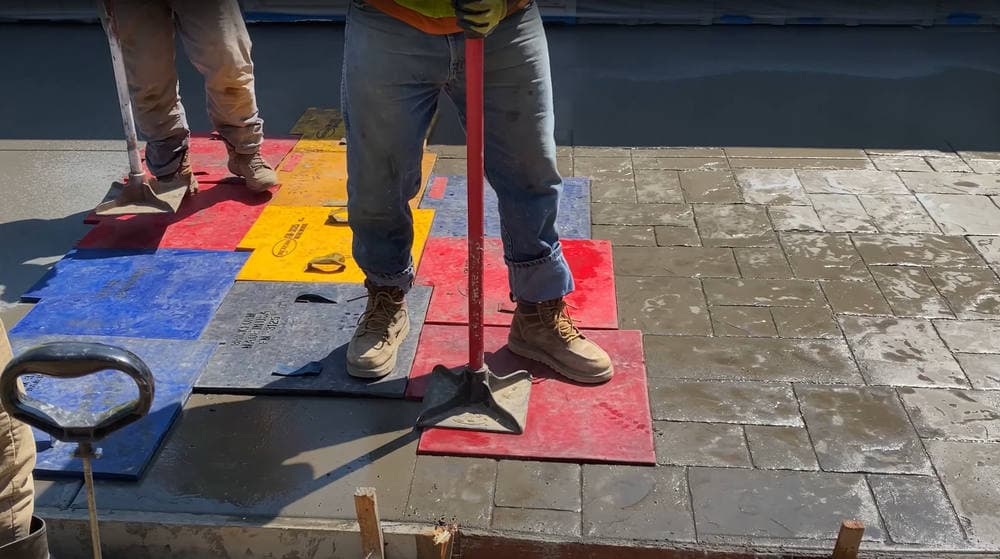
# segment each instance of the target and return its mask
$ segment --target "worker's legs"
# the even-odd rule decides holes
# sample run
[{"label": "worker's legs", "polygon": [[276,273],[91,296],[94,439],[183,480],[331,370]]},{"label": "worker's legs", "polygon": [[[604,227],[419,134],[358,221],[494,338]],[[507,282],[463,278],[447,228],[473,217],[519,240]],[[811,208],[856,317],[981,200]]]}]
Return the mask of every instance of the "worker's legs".
[{"label": "worker's legs", "polygon": [[343,74],[342,99],[347,135],[349,221],[353,232],[353,256],[372,284],[408,290],[414,277],[411,249],[413,242],[413,217],[408,203],[420,189],[423,141],[436,108],[439,94],[451,71],[449,37],[428,35],[375,9],[353,2],[349,11],[346,34]]},{"label": "worker's legs", "polygon": [[175,62],[174,25],[170,7],[166,0],[117,0],[114,4],[114,18],[122,50],[137,129],[146,140],[146,165],[154,176],[169,175],[177,171],[187,150],[189,132],[184,110],[180,100]]},{"label": "worker's legs", "polygon": [[413,217],[408,203],[420,189],[423,141],[436,108],[441,89],[451,70],[450,38],[425,34],[356,0],[349,9],[347,24],[343,73],[342,100],[347,136],[349,222],[353,232],[353,256],[366,275],[369,294],[367,308],[347,349],[347,370],[353,377],[376,378],[390,374],[395,366],[399,346],[409,333],[409,320],[404,296],[413,283],[414,270],[411,252],[413,241]]},{"label": "worker's legs", "polygon": [[[572,380],[585,383],[602,383],[612,378],[613,368],[608,354],[578,330],[568,315],[563,297],[574,289],[572,274],[564,257],[555,225],[562,182],[557,170],[552,89],[546,38],[537,6],[532,6],[504,20],[485,42],[485,172],[498,196],[501,231],[511,290],[517,303],[508,338],[508,348],[514,353],[543,363]],[[459,76],[449,84],[449,91],[464,113],[465,97],[464,76]]]},{"label": "worker's legs", "polygon": [[[26,424],[13,420],[0,405],[0,548],[28,536],[33,510],[33,500],[34,494],[32,473],[35,463],[35,443],[30,429]],[[4,327],[0,321],[0,371],[6,366],[12,355]]]},{"label": "worker's legs", "polygon": [[[562,181],[557,170],[552,91],[546,38],[537,8],[533,6],[505,19],[485,42],[485,170],[490,183],[497,192],[504,250],[508,266],[511,291],[517,300],[536,303],[560,298],[573,290],[573,277],[563,256],[555,224]],[[448,90],[464,116],[465,98],[465,77],[463,72],[449,84]]]},{"label": "worker's legs", "polygon": [[215,128],[238,153],[251,154],[258,152],[261,144],[263,122],[260,117],[255,97],[253,63],[251,57],[251,42],[237,0],[169,0],[177,21],[177,29],[189,59],[204,77],[209,116]]}]

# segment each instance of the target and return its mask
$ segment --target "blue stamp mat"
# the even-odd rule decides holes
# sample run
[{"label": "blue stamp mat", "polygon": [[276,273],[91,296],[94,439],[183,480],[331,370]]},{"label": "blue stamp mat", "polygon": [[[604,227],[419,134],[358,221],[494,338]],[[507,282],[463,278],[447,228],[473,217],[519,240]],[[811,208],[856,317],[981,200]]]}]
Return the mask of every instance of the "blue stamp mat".
[{"label": "blue stamp mat", "polygon": [[27,301],[41,301],[12,329],[11,334],[17,336],[62,335],[86,335],[162,339],[197,339],[233,282],[250,253],[167,249],[152,251],[93,250],[77,249],[72,251],[21,298]]},{"label": "blue stamp mat", "polygon": [[[436,210],[431,236],[464,237],[468,235],[467,212],[467,176],[448,176],[446,189],[438,199],[433,196],[437,193],[434,188],[428,188],[419,207]],[[590,180],[586,178],[564,178],[557,223],[558,232],[562,238],[590,239],[591,234],[590,197]],[[485,234],[489,237],[500,237],[500,228],[496,193],[488,184],[484,190],[485,218]]]},{"label": "blue stamp mat", "polygon": [[[155,379],[153,405],[147,416],[100,441],[96,446],[102,449],[102,458],[93,461],[94,477],[136,480],[141,476],[191,392],[194,381],[216,348],[216,344],[195,341],[157,340],[82,336],[63,337],[59,336],[23,337],[12,335],[11,342],[16,355],[40,344],[55,341],[75,341],[98,342],[123,348],[136,354],[150,367]],[[123,374],[113,371],[103,371],[94,375],[73,379],[56,379],[39,375],[22,376],[26,390],[32,397],[55,405],[66,411],[102,411],[136,398],[137,390],[133,381]],[[72,456],[77,444],[53,440],[48,434],[35,430],[38,451],[35,473],[47,477],[82,477],[82,463]]]}]

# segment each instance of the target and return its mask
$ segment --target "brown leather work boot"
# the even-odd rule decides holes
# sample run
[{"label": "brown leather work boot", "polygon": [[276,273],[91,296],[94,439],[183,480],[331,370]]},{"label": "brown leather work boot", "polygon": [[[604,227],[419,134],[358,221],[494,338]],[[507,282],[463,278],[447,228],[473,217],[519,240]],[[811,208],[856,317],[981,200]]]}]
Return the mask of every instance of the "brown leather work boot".
[{"label": "brown leather work boot", "polygon": [[542,363],[570,379],[581,383],[596,384],[608,381],[613,376],[613,368],[609,355],[595,343],[587,338],[577,329],[567,311],[563,298],[536,304],[519,302],[515,311],[508,340],[508,347],[513,353]]},{"label": "brown leather work boot", "polygon": [[227,145],[229,155],[228,166],[229,171],[235,175],[244,178],[247,188],[254,192],[262,192],[278,184],[278,178],[276,173],[258,152],[251,154],[240,154]]},{"label": "brown leather work boot", "polygon": [[175,190],[184,186],[190,194],[197,193],[199,186],[190,163],[189,156],[186,151],[176,172],[170,174],[156,177],[156,183],[155,190],[162,192]]},{"label": "brown leather work boot", "polygon": [[403,290],[398,288],[384,288],[367,284],[369,295],[367,307],[347,348],[347,371],[353,377],[368,379],[382,378],[392,372],[396,364],[399,347],[409,333],[408,311]]}]

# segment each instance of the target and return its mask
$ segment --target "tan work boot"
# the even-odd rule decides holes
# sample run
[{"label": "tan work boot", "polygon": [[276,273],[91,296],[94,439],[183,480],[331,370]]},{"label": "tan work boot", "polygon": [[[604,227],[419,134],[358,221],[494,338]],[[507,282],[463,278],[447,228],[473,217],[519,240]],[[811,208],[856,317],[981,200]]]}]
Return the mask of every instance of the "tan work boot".
[{"label": "tan work boot", "polygon": [[278,178],[276,173],[258,152],[251,154],[240,154],[227,145],[229,155],[228,166],[229,171],[235,175],[244,178],[247,188],[254,192],[262,192],[278,184]]},{"label": "tan work boot", "polygon": [[189,193],[197,193],[199,186],[190,163],[189,156],[186,151],[176,172],[170,174],[156,177],[156,185],[155,190],[161,192],[170,191],[185,187]]},{"label": "tan work boot", "polygon": [[347,348],[347,371],[353,377],[368,379],[380,378],[391,373],[396,364],[399,347],[409,333],[408,312],[403,289],[378,287],[368,284],[369,295],[367,307]]},{"label": "tan work boot", "polygon": [[570,379],[582,383],[595,384],[609,381],[613,374],[613,368],[609,355],[595,343],[587,338],[577,329],[567,311],[565,302],[560,299],[536,304],[518,303],[514,315],[508,340],[508,347],[513,353],[542,363]]}]

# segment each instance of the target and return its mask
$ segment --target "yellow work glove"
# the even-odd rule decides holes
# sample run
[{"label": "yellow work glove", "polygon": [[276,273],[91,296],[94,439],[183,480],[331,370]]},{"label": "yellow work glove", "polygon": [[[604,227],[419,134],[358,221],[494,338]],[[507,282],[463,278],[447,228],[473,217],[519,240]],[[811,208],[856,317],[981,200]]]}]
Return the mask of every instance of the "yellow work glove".
[{"label": "yellow work glove", "polygon": [[452,0],[455,9],[458,25],[470,35],[478,37],[485,37],[490,34],[507,14],[507,0]]}]

